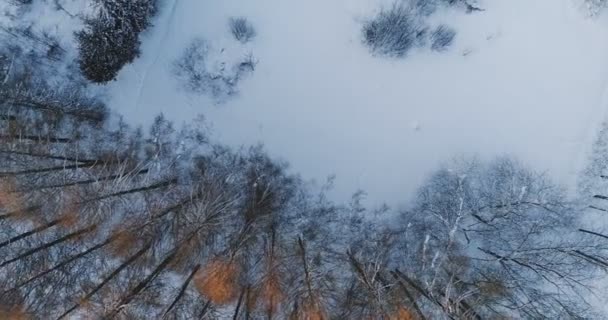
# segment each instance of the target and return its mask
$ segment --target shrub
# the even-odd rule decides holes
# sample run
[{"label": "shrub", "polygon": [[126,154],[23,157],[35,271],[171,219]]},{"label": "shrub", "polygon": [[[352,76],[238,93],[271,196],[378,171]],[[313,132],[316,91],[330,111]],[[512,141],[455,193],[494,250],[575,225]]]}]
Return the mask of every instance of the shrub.
[{"label": "shrub", "polygon": [[222,101],[238,92],[238,84],[245,75],[254,71],[258,60],[250,53],[245,55],[241,58],[233,61],[224,61],[225,56],[221,54],[221,50],[215,50],[205,39],[195,39],[186,49],[182,55],[174,64],[174,72],[188,90],[194,92],[202,94],[208,94],[218,102]]},{"label": "shrub", "polygon": [[363,31],[364,43],[375,53],[392,56],[401,57],[406,55],[408,51],[417,45],[423,43],[426,35],[426,28],[419,20],[416,13],[409,7],[404,5],[396,4],[388,10],[384,10],[371,20],[364,24]]},{"label": "shrub", "polygon": [[196,275],[194,281],[196,288],[211,301],[215,304],[220,305],[225,305],[234,301],[238,296],[238,269],[236,264],[234,263],[221,260],[213,260],[199,272]]},{"label": "shrub", "polygon": [[209,79],[208,71],[206,64],[210,48],[206,40],[200,39],[195,39],[185,50],[181,57],[174,63],[175,74],[184,82],[188,90],[204,92],[205,91],[206,83]]},{"label": "shrub", "polygon": [[438,2],[435,0],[413,0],[413,4],[415,7],[417,12],[422,15],[424,16],[428,16],[432,14],[436,11],[438,6]]},{"label": "shrub", "polygon": [[431,49],[435,51],[444,51],[453,43],[456,33],[456,31],[450,27],[445,25],[441,25],[435,29],[431,34]]},{"label": "shrub", "polygon": [[243,43],[246,43],[252,40],[256,35],[255,29],[251,23],[244,17],[234,17],[229,19],[229,24],[230,30],[233,35],[235,39]]},{"label": "shrub", "polygon": [[258,62],[256,58],[252,55],[254,54],[248,53],[250,54],[245,55],[241,62],[238,65],[238,73],[239,75],[244,73],[251,72],[255,71],[256,66]]},{"label": "shrub", "polygon": [[598,15],[601,11],[602,10],[608,6],[608,0],[585,0],[584,3],[590,15],[593,16]]},{"label": "shrub", "polygon": [[12,4],[13,3],[17,5],[27,5],[32,4],[32,1],[34,0],[12,0]]},{"label": "shrub", "polygon": [[[465,9],[467,13],[470,13],[478,11],[483,11],[485,10],[480,7],[479,7],[476,0],[438,0],[445,5],[450,6],[458,6]],[[426,1],[424,0],[419,0],[422,1]]]}]

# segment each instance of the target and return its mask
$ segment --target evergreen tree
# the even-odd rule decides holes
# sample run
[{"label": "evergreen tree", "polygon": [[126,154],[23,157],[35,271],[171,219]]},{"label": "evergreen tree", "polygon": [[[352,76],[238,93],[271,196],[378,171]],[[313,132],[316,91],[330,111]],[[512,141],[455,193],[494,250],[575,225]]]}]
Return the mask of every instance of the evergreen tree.
[{"label": "evergreen tree", "polygon": [[85,29],[75,34],[79,44],[80,60],[80,68],[87,79],[97,83],[103,83],[113,80],[124,65],[130,63],[140,55],[140,49],[139,34],[150,25],[150,18],[155,11],[155,0],[100,0],[100,9],[96,17],[87,21]]}]

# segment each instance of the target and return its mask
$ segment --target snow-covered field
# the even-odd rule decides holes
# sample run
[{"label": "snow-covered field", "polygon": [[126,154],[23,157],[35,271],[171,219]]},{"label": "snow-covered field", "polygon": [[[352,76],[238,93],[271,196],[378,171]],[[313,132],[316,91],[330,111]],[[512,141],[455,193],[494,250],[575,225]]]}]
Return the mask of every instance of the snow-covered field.
[{"label": "snow-covered field", "polygon": [[[576,0],[486,0],[479,3],[486,11],[469,14],[457,9],[442,9],[431,17],[431,24],[445,23],[458,31],[454,44],[445,52],[440,53],[419,49],[400,59],[374,57],[362,43],[361,25],[391,0],[320,0],[298,1],[272,0],[164,0],[152,27],[143,34],[142,56],[121,71],[117,80],[101,88],[113,109],[135,124],[148,124],[159,111],[179,123],[190,121],[200,114],[204,115],[219,140],[235,146],[263,143],[274,156],[287,160],[304,178],[322,181],[329,175],[336,174],[334,196],[341,201],[358,189],[366,189],[373,204],[384,200],[393,205],[405,201],[431,170],[454,156],[512,154],[540,170],[547,170],[561,183],[573,185],[608,105],[608,19],[606,15],[589,18]],[[220,103],[206,95],[188,92],[174,76],[174,62],[195,38],[205,39],[213,49],[216,62],[230,62],[251,53],[258,61],[255,71],[238,84],[239,94]],[[35,23],[69,37],[82,24],[66,23],[62,19],[78,21],[61,11],[51,14],[41,6],[28,15]],[[257,37],[245,45],[238,43],[229,32],[228,21],[231,16],[246,16],[257,29]],[[60,1],[68,11],[81,10],[84,2]]]},{"label": "snow-covered field", "polygon": [[[135,123],[149,123],[158,111],[179,122],[190,120],[202,113],[212,125],[215,133],[223,141],[235,145],[263,142],[272,153],[289,161],[304,177],[323,180],[326,175],[336,174],[335,196],[342,199],[359,188],[365,189],[373,201],[399,202],[410,196],[427,173],[443,161],[457,155],[477,154],[482,157],[511,153],[541,170],[547,170],[563,183],[571,183],[576,175],[598,124],[604,118],[608,75],[608,22],[604,17],[590,19],[572,0],[534,0],[484,1],[486,11],[470,14],[454,9],[444,10],[431,17],[438,23],[447,23],[458,31],[454,45],[446,52],[415,51],[403,59],[373,57],[361,42],[361,23],[387,3],[374,0],[320,0],[298,1],[270,0],[242,1],[167,0],[153,27],[144,37],[142,58],[120,72],[118,80],[110,85],[111,106]],[[258,36],[239,53],[252,52],[259,61],[255,72],[242,82],[239,95],[219,105],[204,95],[196,95],[181,90],[171,71],[173,62],[193,38],[202,37],[218,48],[234,48],[235,43],[226,26],[230,16],[247,16],[258,30]],[[231,59],[232,50],[225,50],[227,60]]]}]

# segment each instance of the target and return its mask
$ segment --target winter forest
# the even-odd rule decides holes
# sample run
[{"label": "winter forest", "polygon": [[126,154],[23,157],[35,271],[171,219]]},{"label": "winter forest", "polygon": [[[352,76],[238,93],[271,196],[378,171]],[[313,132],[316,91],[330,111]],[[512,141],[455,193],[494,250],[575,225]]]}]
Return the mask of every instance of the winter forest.
[{"label": "winter forest", "polygon": [[274,319],[313,320],[346,319],[416,320],[454,319],[608,319],[608,65],[608,0],[311,0],[304,2],[269,0],[0,0],[0,320],[51,319]]}]

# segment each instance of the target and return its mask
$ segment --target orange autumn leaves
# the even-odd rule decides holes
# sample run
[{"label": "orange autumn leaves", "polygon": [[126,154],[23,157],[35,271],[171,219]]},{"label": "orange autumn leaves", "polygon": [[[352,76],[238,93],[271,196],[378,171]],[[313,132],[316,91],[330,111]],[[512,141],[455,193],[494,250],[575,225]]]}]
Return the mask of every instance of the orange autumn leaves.
[{"label": "orange autumn leaves", "polygon": [[5,309],[1,304],[0,306],[0,319],[5,320],[27,320],[31,319],[31,318],[24,309],[20,306],[15,306],[11,308]]},{"label": "orange autumn leaves", "polygon": [[194,282],[197,289],[213,303],[217,305],[224,305],[235,301],[238,297],[239,292],[237,280],[238,280],[238,269],[236,263],[216,259],[208,264],[195,275]]},{"label": "orange autumn leaves", "polygon": [[[281,283],[280,274],[272,269],[267,270],[267,275],[262,278],[256,288],[239,286],[239,273],[241,270],[236,262],[218,258],[213,260],[198,271],[194,277],[194,284],[197,290],[212,303],[219,306],[224,306],[237,303],[238,300],[243,299],[241,303],[245,305],[250,309],[260,308],[268,315],[277,315],[281,304],[287,303],[288,298]],[[289,319],[306,320],[322,320],[327,319],[325,313],[319,305],[308,299],[305,299],[300,306],[290,315]],[[406,313],[400,312],[389,320],[413,320],[414,318],[405,317]]]},{"label": "orange autumn leaves", "polygon": [[[209,299],[213,303],[217,305],[225,305],[236,302],[243,289],[238,285],[239,268],[235,262],[219,259],[215,259],[209,263],[203,268],[197,272],[194,279],[194,283],[199,292]],[[284,301],[286,297],[281,286],[279,276],[275,273],[271,273],[263,279],[257,289],[250,290],[247,294],[245,303],[251,308],[258,304],[263,306],[266,312],[272,314],[277,312],[278,306]]]},{"label": "orange autumn leaves", "polygon": [[22,209],[22,202],[20,195],[14,191],[14,180],[5,178],[0,178],[0,209],[7,210],[5,211],[11,212],[18,211]]}]

